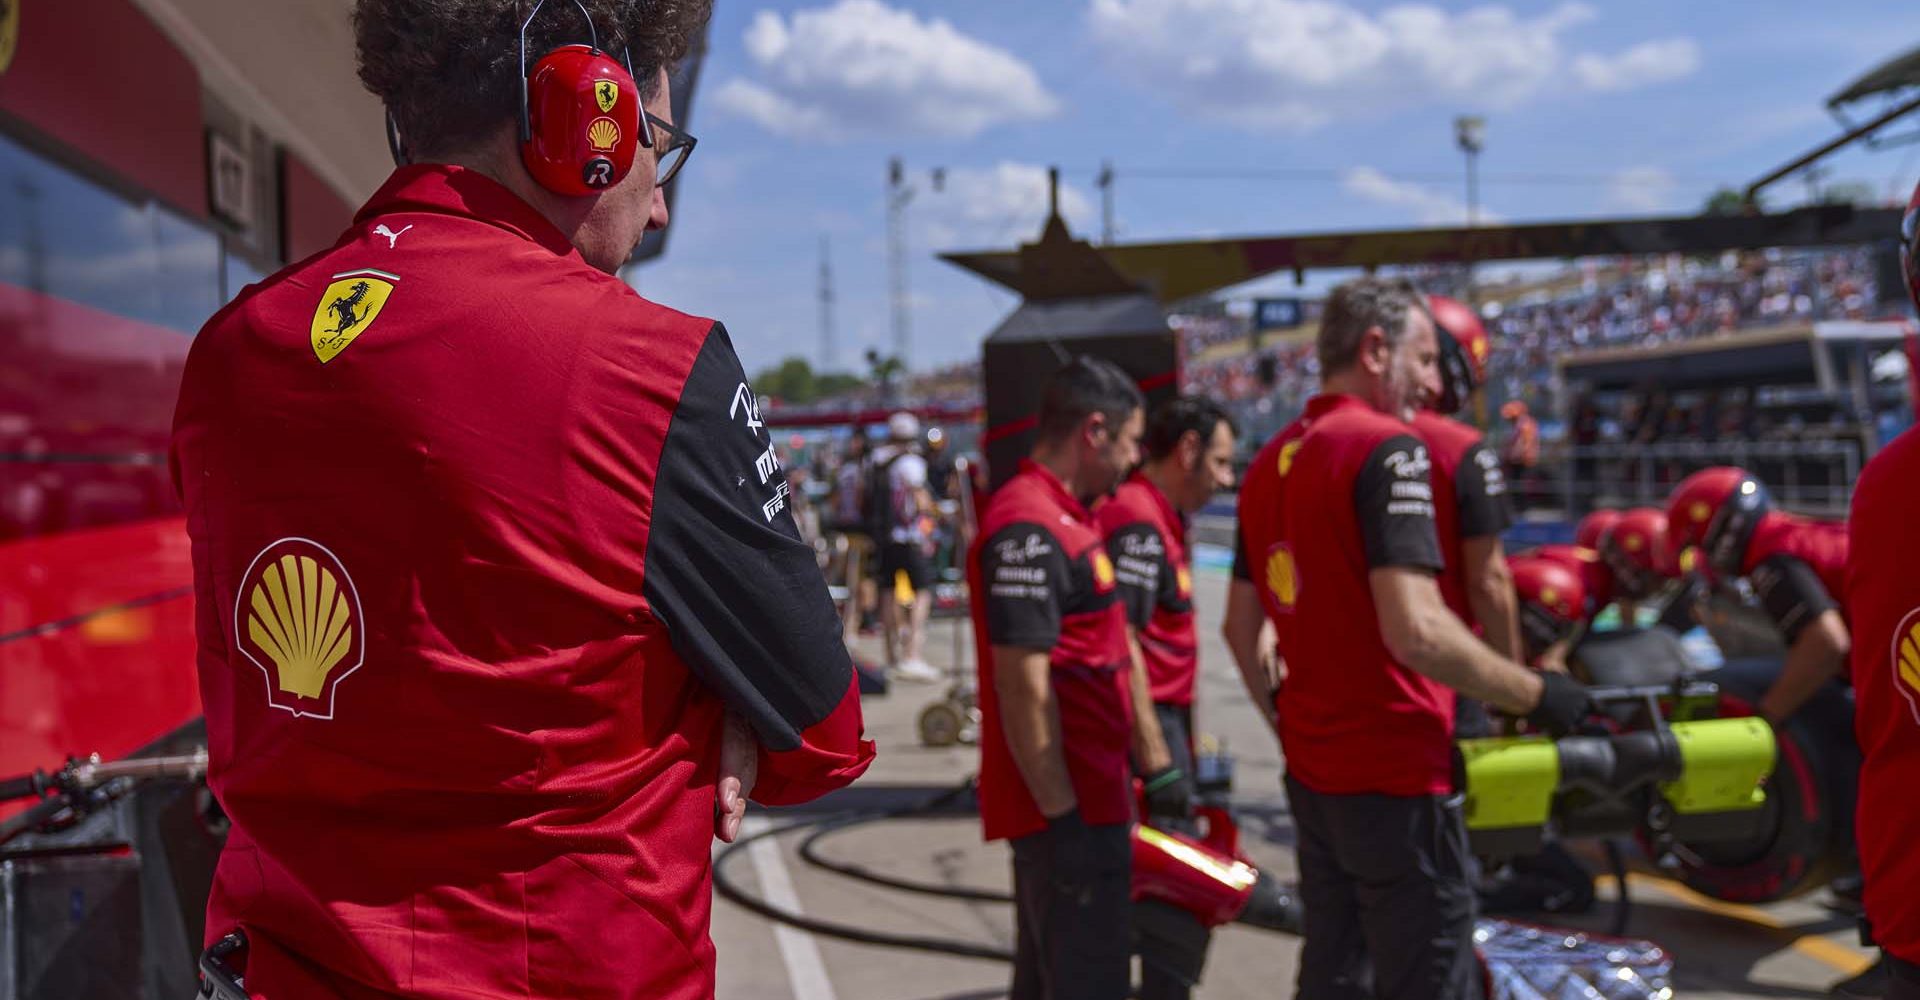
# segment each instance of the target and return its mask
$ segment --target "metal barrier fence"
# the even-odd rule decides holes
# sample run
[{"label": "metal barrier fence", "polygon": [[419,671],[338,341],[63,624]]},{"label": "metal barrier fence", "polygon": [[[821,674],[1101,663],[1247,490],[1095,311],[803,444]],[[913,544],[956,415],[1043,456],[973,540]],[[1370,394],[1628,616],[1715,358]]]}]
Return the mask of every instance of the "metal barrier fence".
[{"label": "metal barrier fence", "polygon": [[1745,468],[1766,484],[1776,503],[1784,508],[1818,516],[1844,518],[1865,452],[1860,440],[1827,438],[1798,441],[1665,442],[1648,445],[1612,444],[1557,448],[1553,463],[1513,476],[1510,484],[1517,507],[1558,507],[1574,518],[1598,507],[1663,506],[1673,488],[1690,473],[1713,466],[1732,465]]}]

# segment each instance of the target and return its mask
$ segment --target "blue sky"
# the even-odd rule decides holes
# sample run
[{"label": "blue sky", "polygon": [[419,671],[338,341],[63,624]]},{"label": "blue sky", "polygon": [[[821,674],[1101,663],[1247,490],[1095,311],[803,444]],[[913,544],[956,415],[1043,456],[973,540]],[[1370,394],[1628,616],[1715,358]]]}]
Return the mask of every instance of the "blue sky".
[{"label": "blue sky", "polygon": [[[1370,3],[1363,0],[814,0],[795,4],[719,0],[691,125],[701,145],[681,177],[667,259],[638,271],[634,281],[649,298],[726,321],[750,372],[796,354],[820,364],[817,282],[821,239],[831,241],[840,368],[854,369],[867,346],[889,347],[884,195],[887,158],[901,155],[917,190],[908,212],[914,367],[976,357],[980,340],[1017,302],[1011,294],[935,259],[941,249],[1010,247],[1036,234],[1044,209],[1044,167],[1061,166],[1069,220],[1080,235],[1097,236],[1100,209],[1093,177],[1104,159],[1115,165],[1117,227],[1121,241],[1445,224],[1464,217],[1464,170],[1450,123],[1461,112],[1487,117],[1480,204],[1499,219],[1536,220],[1694,211],[1716,186],[1743,184],[1836,132],[1823,100],[1867,68],[1920,42],[1920,5],[1883,2],[1754,2],[1735,5],[1653,2]],[[1920,145],[1836,156],[1828,180],[1866,183],[1879,197],[1903,199],[1920,173]],[[1241,178],[1167,176],[1202,171],[1306,170],[1298,176]],[[1771,192],[1780,208],[1806,197],[1806,184],[1793,178]],[[946,169],[944,192],[931,190],[932,169]]]}]

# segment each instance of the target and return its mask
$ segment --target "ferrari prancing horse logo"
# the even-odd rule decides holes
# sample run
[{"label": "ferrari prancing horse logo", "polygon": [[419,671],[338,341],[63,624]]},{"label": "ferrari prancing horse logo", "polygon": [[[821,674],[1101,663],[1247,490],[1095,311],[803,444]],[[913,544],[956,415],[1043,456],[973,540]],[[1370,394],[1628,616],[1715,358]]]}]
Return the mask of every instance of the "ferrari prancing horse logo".
[{"label": "ferrari prancing horse logo", "polygon": [[595,97],[598,108],[603,113],[611,111],[618,98],[618,85],[612,80],[600,80],[595,82],[594,89]]},{"label": "ferrari prancing horse logo", "polygon": [[356,340],[378,317],[401,278],[396,275],[372,269],[363,269],[336,274],[321,296],[311,326],[311,344],[316,357],[323,364],[330,362]]}]

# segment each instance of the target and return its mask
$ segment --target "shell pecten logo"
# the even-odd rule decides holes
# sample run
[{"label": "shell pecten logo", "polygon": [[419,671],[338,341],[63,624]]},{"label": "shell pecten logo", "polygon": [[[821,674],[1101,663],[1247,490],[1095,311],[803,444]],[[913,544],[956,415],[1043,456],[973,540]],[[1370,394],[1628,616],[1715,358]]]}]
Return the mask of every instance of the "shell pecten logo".
[{"label": "shell pecten logo", "polygon": [[1907,613],[1895,630],[1890,660],[1895,687],[1907,704],[1916,724],[1920,724],[1920,606]]},{"label": "shell pecten logo", "polygon": [[1276,545],[1269,553],[1266,566],[1266,584],[1269,593],[1280,608],[1289,609],[1295,604],[1298,596],[1298,581],[1290,550],[1283,545]]},{"label": "shell pecten logo", "polygon": [[586,135],[590,146],[595,152],[611,152],[621,140],[621,131],[618,125],[612,118],[600,117],[593,120],[588,126]]},{"label": "shell pecten logo", "polygon": [[1301,445],[1301,441],[1296,439],[1283,445],[1279,454],[1277,463],[1280,476],[1285,477],[1290,473],[1294,458]]},{"label": "shell pecten logo", "polygon": [[306,538],[282,538],[259,552],[242,578],[234,612],[235,646],[265,675],[268,704],[298,717],[333,718],[337,685],[362,665],[366,649],[359,596],[349,573],[330,550]]},{"label": "shell pecten logo", "polygon": [[1106,553],[1096,547],[1091,553],[1089,558],[1097,591],[1103,593],[1113,589],[1116,583],[1114,568]]}]

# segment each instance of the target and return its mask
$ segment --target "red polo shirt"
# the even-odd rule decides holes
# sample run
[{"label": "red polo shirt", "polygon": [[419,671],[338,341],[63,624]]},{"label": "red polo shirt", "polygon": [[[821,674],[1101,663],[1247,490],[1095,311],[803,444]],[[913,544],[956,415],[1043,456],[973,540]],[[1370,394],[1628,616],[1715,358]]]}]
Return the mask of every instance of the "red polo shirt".
[{"label": "red polo shirt", "polygon": [[1279,729],[1290,775],[1312,790],[1324,794],[1372,793],[1405,796],[1444,794],[1450,790],[1454,691],[1397,663],[1384,645],[1368,579],[1371,569],[1399,566],[1437,574],[1442,564],[1436,532],[1429,451],[1405,423],[1378,412],[1353,396],[1329,395],[1311,400],[1306,414],[1311,425],[1301,440],[1288,477],[1283,536],[1292,553],[1295,576],[1294,628],[1286,653],[1290,674],[1278,695]]},{"label": "red polo shirt", "polygon": [[1440,587],[1448,605],[1469,627],[1480,627],[1467,596],[1462,543],[1469,538],[1497,537],[1512,523],[1506,495],[1507,489],[1499,457],[1487,446],[1479,429],[1426,409],[1417,412],[1412,423],[1415,433],[1427,444],[1432,468],[1436,530],[1446,565],[1440,576]]},{"label": "red polo shirt", "polygon": [[1099,506],[1095,515],[1115,569],[1120,595],[1128,619],[1138,633],[1149,678],[1151,697],[1157,703],[1189,707],[1193,702],[1198,659],[1194,618],[1190,554],[1186,542],[1186,519],[1178,513],[1160,490],[1138,473],[1120,486],[1114,496]]},{"label": "red polo shirt", "polygon": [[1232,577],[1253,584],[1268,620],[1274,624],[1276,648],[1283,659],[1288,655],[1288,635],[1292,626],[1296,586],[1292,553],[1284,536],[1286,490],[1302,438],[1307,430],[1318,399],[1310,402],[1308,410],[1273,436],[1258,452],[1243,475],[1237,502],[1237,522]]},{"label": "red polo shirt", "polygon": [[1762,517],[1747,548],[1743,571],[1753,586],[1756,596],[1789,645],[1796,641],[1801,631],[1826,611],[1840,608],[1839,599],[1844,592],[1849,548],[1847,527],[1774,511]]},{"label": "red polo shirt", "polygon": [[786,507],[786,478],[724,328],[652,303],[585,263],[561,233],[495,181],[452,166],[399,169],[333,246],[258,285],[212,318],[192,345],[176,415],[172,459],[191,533],[212,789],[234,824],[216,874],[206,928],[209,941],[239,926],[250,935],[245,981],[257,997],[711,997],[710,862],[723,712],[730,706],[750,720],[762,743],[756,799],[795,803],[848,783],[871,762],[850,665],[824,582]]},{"label": "red polo shirt", "polygon": [[1039,832],[1047,825],[1013,759],[1002,732],[991,648],[997,645],[1049,651],[1052,688],[1058,707],[1067,766],[1083,820],[1091,825],[1126,823],[1131,819],[1129,646],[1116,576],[1097,527],[1087,510],[1048,469],[1029,461],[988,500],[968,565],[979,675],[978,695],[982,718],[979,794],[985,839],[1015,838]]},{"label": "red polo shirt", "polygon": [[1855,826],[1865,885],[1864,905],[1877,942],[1889,953],[1910,963],[1920,963],[1920,850],[1915,850],[1914,833],[1920,826],[1920,690],[1920,574],[1913,571],[1920,558],[1920,536],[1913,523],[1914,498],[1920,495],[1920,434],[1902,433],[1866,465],[1856,483],[1848,531],[1858,542],[1846,571],[1845,608],[1854,633],[1850,667],[1855,688],[1855,733],[1863,755]]}]

